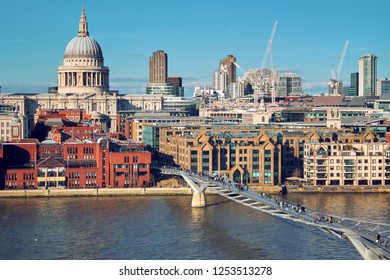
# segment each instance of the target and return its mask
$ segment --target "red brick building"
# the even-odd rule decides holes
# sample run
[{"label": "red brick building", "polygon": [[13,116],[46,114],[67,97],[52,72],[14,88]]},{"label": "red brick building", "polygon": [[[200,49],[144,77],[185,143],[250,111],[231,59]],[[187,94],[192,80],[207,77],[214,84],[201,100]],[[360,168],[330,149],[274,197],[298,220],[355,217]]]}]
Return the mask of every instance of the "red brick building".
[{"label": "red brick building", "polygon": [[145,151],[144,145],[103,137],[84,141],[71,139],[62,144],[52,140],[46,140],[40,143],[36,140],[24,140],[19,143],[7,143],[0,145],[0,189],[33,188],[86,188],[107,187],[111,188],[132,187],[149,187],[151,175],[151,152]]},{"label": "red brick building", "polygon": [[33,188],[37,187],[37,170],[36,166],[37,158],[37,149],[39,142],[35,140],[21,140],[17,143],[5,143],[1,145],[0,152],[0,189]]}]

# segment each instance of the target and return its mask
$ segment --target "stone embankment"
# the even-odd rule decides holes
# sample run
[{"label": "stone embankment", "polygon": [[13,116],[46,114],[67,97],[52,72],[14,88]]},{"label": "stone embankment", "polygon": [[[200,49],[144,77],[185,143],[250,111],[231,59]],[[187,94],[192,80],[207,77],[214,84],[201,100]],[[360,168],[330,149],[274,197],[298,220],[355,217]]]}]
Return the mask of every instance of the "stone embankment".
[{"label": "stone embankment", "polygon": [[315,186],[293,187],[287,187],[287,192],[290,193],[390,193],[390,186],[383,186],[379,185],[375,186],[363,186],[348,185],[344,186]]},{"label": "stone embankment", "polygon": [[103,196],[128,196],[147,195],[151,196],[168,195],[191,195],[192,193],[191,188],[114,188],[109,188],[103,189],[66,189],[24,190],[0,190],[0,198],[3,197],[59,197],[82,196],[88,196],[92,197]]},{"label": "stone embankment", "polygon": [[[40,189],[36,190],[32,189],[24,190],[0,190],[0,198],[9,197],[61,197],[84,196],[94,197],[103,196],[158,196],[181,195],[192,195],[192,190],[188,187],[154,187],[150,188],[125,188],[73,189]],[[390,193],[390,186],[306,186],[304,187],[287,187],[286,189],[287,193]],[[250,190],[258,193],[281,194],[283,189],[279,186],[270,186],[268,187],[251,187]],[[206,190],[206,194],[214,194],[210,191]]]}]

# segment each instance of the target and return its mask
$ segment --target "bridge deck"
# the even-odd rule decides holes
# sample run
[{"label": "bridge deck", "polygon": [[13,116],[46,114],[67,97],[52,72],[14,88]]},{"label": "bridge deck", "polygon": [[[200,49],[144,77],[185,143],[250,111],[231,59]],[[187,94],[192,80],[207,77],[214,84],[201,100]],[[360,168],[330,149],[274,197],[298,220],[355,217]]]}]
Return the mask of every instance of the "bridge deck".
[{"label": "bridge deck", "polygon": [[[188,177],[200,186],[231,200],[256,210],[281,218],[310,225],[335,234],[341,238],[349,238],[353,244],[352,239],[358,239],[363,246],[383,259],[390,259],[390,224],[365,221],[323,213],[302,206],[285,200],[281,200],[268,194],[260,194],[247,190],[240,189],[233,185],[213,179],[213,178],[183,171],[164,169],[166,173],[171,171],[174,175],[179,173]],[[378,241],[378,234],[380,237]]]}]

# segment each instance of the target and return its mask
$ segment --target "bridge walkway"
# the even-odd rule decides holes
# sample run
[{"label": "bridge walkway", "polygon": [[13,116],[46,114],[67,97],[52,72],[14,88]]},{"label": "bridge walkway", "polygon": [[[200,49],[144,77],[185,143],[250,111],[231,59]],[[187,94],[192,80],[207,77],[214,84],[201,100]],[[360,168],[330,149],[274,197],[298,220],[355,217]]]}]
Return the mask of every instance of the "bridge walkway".
[{"label": "bridge walkway", "polygon": [[207,189],[221,196],[256,210],[281,218],[309,225],[314,226],[324,231],[332,233],[341,238],[345,238],[349,239],[364,259],[385,259],[390,260],[390,224],[366,221],[333,215],[316,211],[295,203],[290,202],[277,196],[270,195],[265,193],[259,194],[222,181],[217,180],[210,177],[184,171],[172,170],[166,169],[163,171],[188,177],[203,189]]}]

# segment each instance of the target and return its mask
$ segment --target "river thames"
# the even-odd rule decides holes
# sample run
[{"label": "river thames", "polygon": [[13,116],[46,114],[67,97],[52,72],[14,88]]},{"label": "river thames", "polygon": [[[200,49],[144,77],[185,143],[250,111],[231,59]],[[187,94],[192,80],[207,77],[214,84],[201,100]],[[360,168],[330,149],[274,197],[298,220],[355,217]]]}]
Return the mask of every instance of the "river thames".
[{"label": "river thames", "polygon": [[[303,259],[318,260],[351,260],[362,259],[350,242],[309,226],[279,219],[217,196],[207,196],[208,207],[201,209],[191,207],[191,196],[129,196],[127,197],[112,197],[18,198],[0,199],[0,259],[7,260],[63,259],[68,260],[98,259],[123,260],[204,260],[212,259],[229,260],[261,259],[274,260],[299,260]],[[390,223],[390,194],[322,194],[290,194],[284,197],[291,201],[299,202],[307,207],[331,214],[386,223]]]}]

